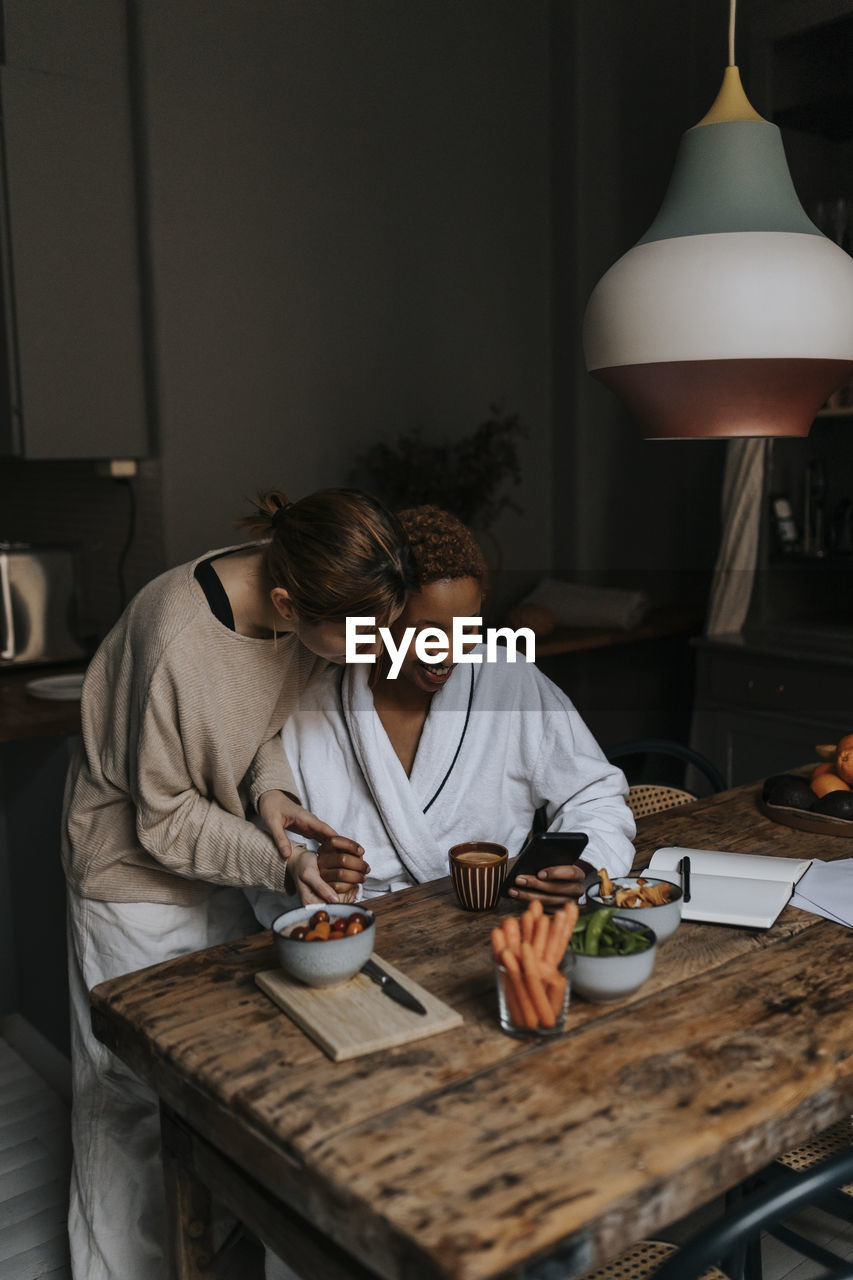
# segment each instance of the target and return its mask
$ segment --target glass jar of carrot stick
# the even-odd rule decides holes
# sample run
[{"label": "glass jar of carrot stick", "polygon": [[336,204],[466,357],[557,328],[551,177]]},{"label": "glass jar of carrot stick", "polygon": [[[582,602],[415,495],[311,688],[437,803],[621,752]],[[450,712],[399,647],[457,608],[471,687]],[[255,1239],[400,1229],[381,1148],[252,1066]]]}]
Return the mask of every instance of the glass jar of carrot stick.
[{"label": "glass jar of carrot stick", "polygon": [[578,916],[578,906],[573,900],[552,915],[546,915],[541,902],[534,900],[521,916],[507,916],[490,933],[496,980],[500,1028],[507,1034],[517,1037],[544,1037],[558,1035],[564,1030],[570,995],[570,977],[572,958],[569,944]]}]

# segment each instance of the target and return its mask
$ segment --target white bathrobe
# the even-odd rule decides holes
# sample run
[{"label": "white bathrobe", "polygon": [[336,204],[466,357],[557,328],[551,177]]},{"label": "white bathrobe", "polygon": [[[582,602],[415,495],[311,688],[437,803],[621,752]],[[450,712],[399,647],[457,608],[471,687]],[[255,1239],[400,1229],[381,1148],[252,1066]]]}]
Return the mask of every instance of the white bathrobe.
[{"label": "white bathrobe", "polygon": [[[615,875],[625,874],[632,864],[635,823],[625,800],[628,788],[624,774],[607,760],[567,696],[532,664],[507,661],[503,649],[494,663],[485,662],[485,650],[481,645],[482,664],[458,665],[446,684],[434,694],[409,777],[405,772],[376,713],[368,683],[370,665],[331,668],[310,685],[283,731],[283,740],[304,805],[341,833],[361,843],[371,869],[359,896],[366,898],[447,875],[449,847],[473,839],[506,845],[512,857],[520,851],[537,809],[545,806],[549,831],[584,831],[590,839],[583,858]],[[263,889],[248,892],[258,918],[264,926],[295,903]]]}]

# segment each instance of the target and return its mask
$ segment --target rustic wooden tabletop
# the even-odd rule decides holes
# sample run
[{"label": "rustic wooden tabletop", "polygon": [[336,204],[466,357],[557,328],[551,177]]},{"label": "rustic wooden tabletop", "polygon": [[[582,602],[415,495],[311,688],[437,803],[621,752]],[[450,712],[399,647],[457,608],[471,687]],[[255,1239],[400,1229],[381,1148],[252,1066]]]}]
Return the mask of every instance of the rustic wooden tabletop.
[{"label": "rustic wooden tabletop", "polygon": [[[637,1239],[652,1234],[851,1110],[853,1103],[853,970],[847,929],[789,906],[767,932],[685,922],[660,949],[653,977],[634,996],[616,1005],[571,1004],[567,1034],[550,1044],[506,1038],[498,1028],[488,943],[493,914],[466,914],[455,905],[447,879],[377,900],[377,951],[465,1016],[461,1027],[429,1039],[335,1065],[256,988],[253,974],[276,963],[268,932],[105,983],[92,992],[94,1026],[101,1038],[151,1084],[171,1110],[284,1206],[385,1280],[486,1280],[557,1248],[569,1277],[606,1259]],[[849,842],[779,827],[756,811],[757,787],[742,788],[640,821],[637,866],[662,844],[829,859],[848,856]]]}]

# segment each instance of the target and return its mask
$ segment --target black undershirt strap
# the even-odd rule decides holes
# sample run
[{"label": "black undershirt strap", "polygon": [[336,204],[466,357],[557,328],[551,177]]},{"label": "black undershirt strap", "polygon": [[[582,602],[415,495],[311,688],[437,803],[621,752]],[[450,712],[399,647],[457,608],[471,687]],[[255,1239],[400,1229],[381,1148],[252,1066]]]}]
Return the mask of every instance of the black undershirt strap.
[{"label": "black undershirt strap", "polygon": [[213,558],[198,562],[194,574],[204,593],[212,613],[220,623],[233,631],[235,627],[233,611],[228,596],[214,567]]}]

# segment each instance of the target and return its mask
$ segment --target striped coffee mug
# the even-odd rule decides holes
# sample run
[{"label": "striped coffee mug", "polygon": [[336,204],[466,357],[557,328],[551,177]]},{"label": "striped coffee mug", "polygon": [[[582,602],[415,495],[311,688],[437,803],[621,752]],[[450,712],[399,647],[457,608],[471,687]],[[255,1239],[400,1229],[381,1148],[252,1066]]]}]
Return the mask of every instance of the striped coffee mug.
[{"label": "striped coffee mug", "polygon": [[449,851],[449,863],[452,882],[459,903],[465,910],[478,911],[494,908],[498,903],[502,884],[507,870],[508,850],[503,846],[495,843],[482,841],[471,841],[453,846]]}]

